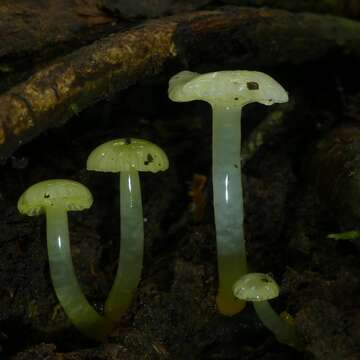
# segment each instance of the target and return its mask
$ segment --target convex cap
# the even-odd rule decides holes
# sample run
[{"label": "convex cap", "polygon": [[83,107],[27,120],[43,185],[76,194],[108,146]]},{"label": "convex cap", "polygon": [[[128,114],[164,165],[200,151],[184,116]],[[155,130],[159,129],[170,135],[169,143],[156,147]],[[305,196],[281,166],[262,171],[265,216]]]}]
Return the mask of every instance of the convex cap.
[{"label": "convex cap", "polygon": [[18,201],[18,209],[20,213],[30,216],[35,216],[45,212],[47,207],[59,206],[64,208],[67,211],[80,211],[91,207],[93,200],[92,196],[87,187],[76,181],[60,179],[54,179],[37,183],[28,188],[21,196]]},{"label": "convex cap", "polygon": [[279,296],[279,287],[274,279],[269,275],[261,273],[248,273],[240,278],[233,286],[233,292],[236,297],[242,300],[251,301],[263,301],[272,299]]},{"label": "convex cap", "polygon": [[265,105],[271,105],[275,103],[282,103],[288,101],[288,94],[280,84],[268,75],[263,72],[240,70],[234,71],[221,71],[203,74],[187,71],[183,71],[175,75],[170,79],[168,93],[171,100],[179,102],[183,102],[195,100],[201,100],[206,101],[213,105],[232,107],[240,107],[253,102],[258,102]]},{"label": "convex cap", "polygon": [[154,173],[168,169],[169,164],[168,159],[164,151],[156,145],[146,140],[130,138],[123,138],[110,141],[103,144],[94,149],[90,154],[87,160],[87,169],[102,172],[118,172],[134,170]]}]

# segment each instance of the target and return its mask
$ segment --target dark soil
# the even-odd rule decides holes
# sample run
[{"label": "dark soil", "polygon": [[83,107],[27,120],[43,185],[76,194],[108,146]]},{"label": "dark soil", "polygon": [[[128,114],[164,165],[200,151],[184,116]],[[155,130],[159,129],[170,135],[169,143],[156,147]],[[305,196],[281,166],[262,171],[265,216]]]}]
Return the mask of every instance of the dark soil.
[{"label": "dark soil", "polygon": [[[203,103],[174,104],[166,98],[167,79],[181,68],[173,64],[160,76],[128,89],[115,97],[81,113],[66,125],[52,130],[19,149],[0,170],[0,329],[1,359],[31,360],[42,359],[191,359],[292,360],[301,359],[354,360],[360,358],[360,285],[359,250],[355,242],[327,240],[327,234],[344,230],[331,208],[319,201],[309,164],[313,160],[314,145],[331,130],[350,122],[357,127],[360,114],[360,104],[352,99],[360,90],[352,74],[359,67],[351,59],[333,60],[324,59],[316,64],[262,70],[274,76],[290,93],[294,106],[281,126],[244,166],[247,250],[250,266],[254,271],[271,273],[282,287],[282,294],[271,303],[279,313],[285,310],[294,316],[296,325],[305,343],[305,352],[300,352],[278,343],[273,335],[262,326],[249,304],[243,312],[231,318],[218,315],[215,305],[217,281],[215,243],[211,190],[211,116],[209,107]],[[91,210],[70,214],[70,225],[73,259],[79,280],[89,301],[101,312],[116,269],[120,235],[118,177],[112,174],[89,173],[85,168],[86,158],[93,148],[109,139],[129,136],[147,139],[156,143],[167,152],[171,165],[165,173],[141,175],[145,220],[146,248],[142,280],[133,304],[120,325],[104,344],[95,343],[85,338],[72,326],[59,306],[50,281],[46,247],[45,221],[43,217],[30,218],[19,215],[16,206],[18,198],[29,185],[41,180],[53,178],[71,178],[87,185],[94,195],[94,204]],[[189,192],[195,174],[202,174],[208,178],[203,195],[206,202],[205,213],[194,222],[194,210],[199,204],[191,199]],[[243,133],[245,139],[272,109],[253,104],[245,110]],[[202,72],[227,67],[223,64],[210,64],[193,70]]]}]

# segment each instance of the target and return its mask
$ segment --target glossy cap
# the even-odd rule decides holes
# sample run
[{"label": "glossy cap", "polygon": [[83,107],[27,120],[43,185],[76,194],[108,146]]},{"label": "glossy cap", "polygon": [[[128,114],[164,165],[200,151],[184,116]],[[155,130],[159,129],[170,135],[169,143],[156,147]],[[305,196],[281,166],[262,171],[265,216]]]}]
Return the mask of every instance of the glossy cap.
[{"label": "glossy cap", "polygon": [[130,138],[123,138],[110,141],[99,146],[92,151],[87,160],[87,169],[90,170],[102,172],[117,172],[133,170],[156,173],[157,172],[167,170],[169,165],[167,156],[161,148],[154,144],[146,140]]},{"label": "glossy cap", "polygon": [[234,71],[222,71],[203,74],[187,71],[183,71],[174,76],[170,79],[168,93],[171,100],[178,102],[185,102],[195,100],[201,100],[209,102],[212,105],[230,107],[240,107],[253,102],[257,102],[266,105],[271,105],[275,103],[283,103],[288,101],[288,94],[280,84],[268,75],[263,72],[240,70]]},{"label": "glossy cap", "polygon": [[87,187],[76,181],[60,179],[54,179],[37,183],[28,188],[20,197],[18,201],[18,209],[21,214],[25,214],[29,216],[35,216],[44,213],[47,207],[58,206],[62,206],[67,211],[80,211],[91,207],[93,200],[92,196]]},{"label": "glossy cap", "polygon": [[240,278],[233,286],[233,292],[235,297],[242,300],[255,302],[269,300],[279,296],[279,287],[274,279],[270,276],[266,274],[260,273],[248,273]]}]

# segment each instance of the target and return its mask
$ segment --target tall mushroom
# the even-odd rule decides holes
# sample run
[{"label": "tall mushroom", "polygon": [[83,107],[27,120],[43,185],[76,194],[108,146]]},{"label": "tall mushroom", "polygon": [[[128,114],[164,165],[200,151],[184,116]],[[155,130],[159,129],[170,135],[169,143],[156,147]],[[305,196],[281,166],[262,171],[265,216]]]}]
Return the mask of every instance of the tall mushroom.
[{"label": "tall mushroom", "polygon": [[105,304],[105,316],[114,321],[119,321],[121,316],[129,307],[139,282],[143,263],[144,234],[143,225],[143,215],[139,171],[155,173],[159,171],[165,171],[168,167],[168,159],[163,150],[156,145],[146,140],[130,138],[112,140],[101,145],[92,151],[87,160],[87,169],[94,171],[120,173],[120,202],[121,234],[120,251],[117,271],[114,283]]},{"label": "tall mushroom", "polygon": [[246,252],[243,222],[244,216],[243,194],[241,172],[241,113],[244,105],[254,102],[258,102],[265,105],[288,102],[288,95],[281,85],[269,76],[258,71],[224,71],[202,74],[186,71],[181,72],[171,78],[169,84],[169,96],[172,101],[185,102],[195,100],[202,100],[211,104],[213,115],[213,191],[217,247],[219,287],[217,297],[217,307],[220,312],[230,316],[242,310],[246,303],[235,300],[232,291],[232,286],[237,279],[247,272]]},{"label": "tall mushroom", "polygon": [[75,181],[55,179],[40,182],[31,186],[21,196],[18,201],[18,210],[23,214],[30,216],[36,216],[45,213],[46,217],[48,254],[51,278],[57,297],[65,312],[73,324],[83,333],[87,336],[102,341],[112,326],[111,322],[99,315],[89,303],[85,297],[77,280],[72,261],[69,237],[68,222],[67,211],[80,211],[91,207],[93,200],[90,191],[83,185]]}]

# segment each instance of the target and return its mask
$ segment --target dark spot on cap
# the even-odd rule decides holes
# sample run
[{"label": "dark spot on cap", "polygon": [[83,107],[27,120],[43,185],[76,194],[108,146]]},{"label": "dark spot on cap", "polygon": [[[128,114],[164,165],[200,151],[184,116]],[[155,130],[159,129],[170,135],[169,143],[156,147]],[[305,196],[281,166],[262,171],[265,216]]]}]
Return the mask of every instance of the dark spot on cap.
[{"label": "dark spot on cap", "polygon": [[269,279],[264,277],[264,278],[261,279],[262,282],[267,283],[269,282]]},{"label": "dark spot on cap", "polygon": [[247,88],[250,90],[258,90],[259,88],[259,84],[256,82],[247,82]]},{"label": "dark spot on cap", "polygon": [[126,137],[128,138],[125,138],[125,144],[128,145],[132,143],[130,142],[132,142],[130,137]]},{"label": "dark spot on cap", "polygon": [[153,158],[151,154],[148,154],[147,156],[147,160],[145,161],[144,162],[145,165],[147,165],[152,162],[153,162],[154,159]]},{"label": "dark spot on cap", "polygon": [[236,97],[233,99],[237,101],[237,100],[240,98]]},{"label": "dark spot on cap", "polygon": [[50,194],[46,193],[44,194],[44,198],[50,198]]},{"label": "dark spot on cap", "polygon": [[236,164],[233,165],[235,166],[233,167],[238,168],[238,165]]}]

